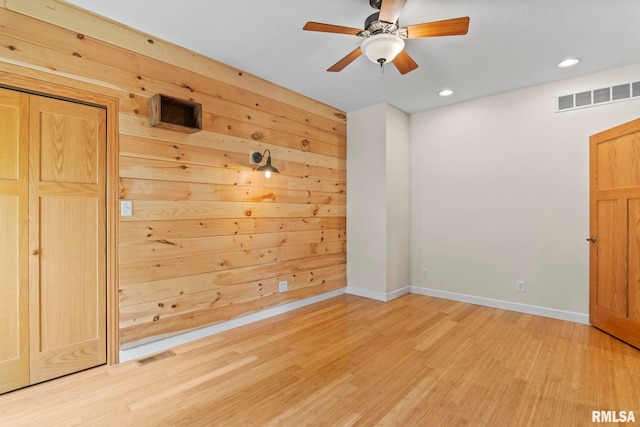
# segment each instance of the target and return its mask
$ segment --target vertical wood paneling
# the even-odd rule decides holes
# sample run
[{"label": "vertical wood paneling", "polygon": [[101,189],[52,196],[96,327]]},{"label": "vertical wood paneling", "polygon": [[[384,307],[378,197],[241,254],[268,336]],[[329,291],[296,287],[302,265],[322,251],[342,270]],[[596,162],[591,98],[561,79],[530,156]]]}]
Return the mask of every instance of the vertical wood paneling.
[{"label": "vertical wood paneling", "polygon": [[[245,73],[56,0],[34,0],[29,2],[9,1],[0,11],[0,43],[14,47],[3,54],[11,63],[0,62],[1,70],[118,97],[120,103],[119,126],[121,151],[119,159],[120,197],[133,202],[133,216],[120,219],[119,271],[121,343],[127,346],[210,324],[345,286],[346,146],[345,113]],[[147,120],[147,100],[156,93],[192,100],[203,105],[203,131],[190,135],[149,127]],[[273,163],[281,172],[268,180],[249,163],[250,152],[270,149]],[[280,294],[276,289],[279,280],[289,280],[289,292]]]}]

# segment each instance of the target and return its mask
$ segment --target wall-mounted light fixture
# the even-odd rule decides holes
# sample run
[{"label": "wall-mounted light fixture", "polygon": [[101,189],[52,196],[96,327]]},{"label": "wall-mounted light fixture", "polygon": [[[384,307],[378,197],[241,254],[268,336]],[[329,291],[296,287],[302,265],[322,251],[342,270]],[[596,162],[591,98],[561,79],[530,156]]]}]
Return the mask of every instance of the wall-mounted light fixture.
[{"label": "wall-mounted light fixture", "polygon": [[265,165],[259,167],[255,170],[264,172],[266,178],[270,178],[272,173],[279,173],[278,169],[272,166],[271,161],[271,156],[269,150],[265,150],[262,154],[258,152],[254,152],[252,155],[252,162],[256,164],[261,163],[265,155],[269,152]]}]

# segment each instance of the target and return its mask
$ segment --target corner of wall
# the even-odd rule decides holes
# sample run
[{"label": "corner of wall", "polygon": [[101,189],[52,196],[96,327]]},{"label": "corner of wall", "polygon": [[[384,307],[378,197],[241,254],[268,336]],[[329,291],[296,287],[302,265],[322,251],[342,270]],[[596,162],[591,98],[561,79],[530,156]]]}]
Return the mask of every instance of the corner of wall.
[{"label": "corner of wall", "polygon": [[349,113],[348,124],[347,169],[349,188],[347,207],[348,283],[350,288],[359,295],[386,301],[390,293],[399,292],[408,285],[410,276],[409,183],[409,138],[408,115],[390,104],[383,103]]}]

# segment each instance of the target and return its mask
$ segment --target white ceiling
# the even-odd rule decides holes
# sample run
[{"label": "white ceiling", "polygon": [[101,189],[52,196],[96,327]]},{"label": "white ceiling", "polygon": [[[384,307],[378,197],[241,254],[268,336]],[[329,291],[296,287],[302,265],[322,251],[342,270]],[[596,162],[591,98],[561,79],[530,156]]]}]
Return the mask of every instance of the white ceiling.
[{"label": "white ceiling", "polygon": [[[407,40],[406,49],[419,65],[418,69],[402,77],[393,66],[385,66],[384,74],[363,56],[337,74],[324,71],[359,45],[363,39],[355,36],[302,31],[302,27],[308,20],[363,29],[365,18],[376,11],[369,6],[369,0],[103,0],[66,0],[72,3],[157,37],[187,48],[345,111],[351,111],[385,101],[410,113],[575,76],[640,62],[640,0],[408,0],[399,20],[401,26],[464,16],[470,16],[469,33],[465,36]],[[577,67],[561,70],[555,65],[567,57],[579,57],[583,60]],[[446,99],[436,94],[444,88],[452,88],[456,93]]]}]

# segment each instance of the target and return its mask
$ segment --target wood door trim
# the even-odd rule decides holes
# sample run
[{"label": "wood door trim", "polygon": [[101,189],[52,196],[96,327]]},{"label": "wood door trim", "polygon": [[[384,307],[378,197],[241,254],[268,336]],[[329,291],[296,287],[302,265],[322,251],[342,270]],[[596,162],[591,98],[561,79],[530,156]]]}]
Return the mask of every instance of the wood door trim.
[{"label": "wood door trim", "polygon": [[117,260],[119,212],[118,202],[119,196],[119,171],[118,167],[119,147],[119,100],[111,96],[66,86],[0,71],[0,87],[22,91],[27,93],[75,102],[105,108],[107,112],[107,166],[106,213],[107,229],[106,233],[107,271],[107,329],[106,333],[107,343],[107,363],[111,365],[119,362],[119,344],[118,279],[118,267]]}]

